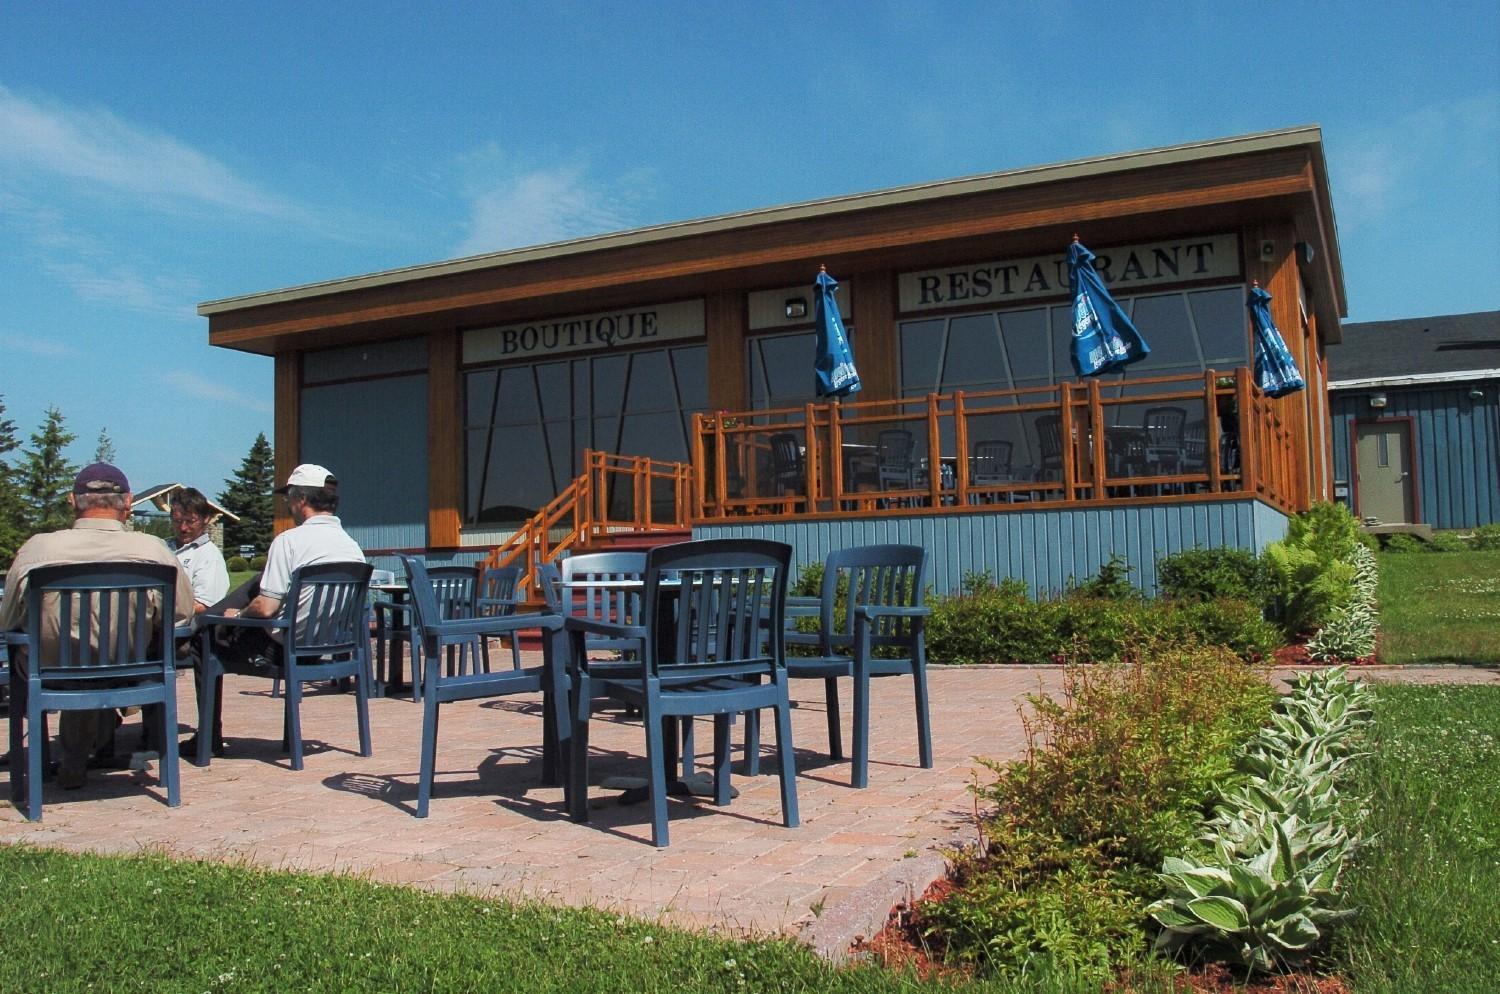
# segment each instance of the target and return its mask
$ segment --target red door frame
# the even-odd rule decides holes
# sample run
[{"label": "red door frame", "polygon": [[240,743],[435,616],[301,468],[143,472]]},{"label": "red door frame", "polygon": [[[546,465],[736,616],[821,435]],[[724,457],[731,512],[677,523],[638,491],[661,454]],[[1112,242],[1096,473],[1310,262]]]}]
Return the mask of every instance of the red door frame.
[{"label": "red door frame", "polygon": [[1398,423],[1406,423],[1408,430],[1407,442],[1408,461],[1411,468],[1412,492],[1412,524],[1422,523],[1421,502],[1420,470],[1416,457],[1416,437],[1415,416],[1393,416],[1371,418],[1355,418],[1351,423],[1348,441],[1352,490],[1351,505],[1356,518],[1360,517],[1360,505],[1359,472],[1357,458],[1358,429],[1362,425],[1374,425]]}]

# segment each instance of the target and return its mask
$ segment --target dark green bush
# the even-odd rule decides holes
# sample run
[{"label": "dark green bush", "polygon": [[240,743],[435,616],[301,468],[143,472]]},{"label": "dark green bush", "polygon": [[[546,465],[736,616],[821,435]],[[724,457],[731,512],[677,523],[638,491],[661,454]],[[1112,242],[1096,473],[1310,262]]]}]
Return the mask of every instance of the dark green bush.
[{"label": "dark green bush", "polygon": [[266,557],[263,555],[258,555],[249,560],[249,568],[255,571],[263,571],[266,565]]},{"label": "dark green bush", "polygon": [[1252,551],[1234,548],[1193,548],[1168,555],[1156,560],[1157,578],[1162,594],[1175,599],[1201,601],[1234,598],[1260,604],[1265,603],[1269,590],[1269,578],[1266,564]]},{"label": "dark green bush", "polygon": [[1129,566],[1122,555],[1116,553],[1111,555],[1109,561],[1101,566],[1098,573],[1086,580],[1070,585],[1069,595],[1095,599],[1125,600],[1141,598],[1141,592],[1128,578],[1134,567]]},{"label": "dark green bush", "polygon": [[236,555],[229,558],[226,562],[226,568],[228,572],[235,573],[248,571],[250,567],[249,563],[243,557]]},{"label": "dark green bush", "polygon": [[1449,531],[1435,532],[1427,547],[1427,551],[1445,553],[1465,552],[1469,550],[1469,544],[1455,532]]},{"label": "dark green bush", "polygon": [[1385,543],[1385,551],[1395,553],[1409,553],[1422,551],[1424,547],[1422,542],[1412,535],[1405,533],[1395,533],[1387,537]]},{"label": "dark green bush", "polygon": [[1491,523],[1476,528],[1473,533],[1473,548],[1477,550],[1500,550],[1500,523]]},{"label": "dark green bush", "polygon": [[1221,598],[1215,600],[1161,605],[1159,636],[1168,642],[1180,644],[1198,643],[1227,648],[1240,659],[1253,662],[1268,658],[1286,642],[1280,627],[1266,619],[1260,604],[1231,598]]},{"label": "dark green bush", "polygon": [[1027,756],[1009,763],[985,762],[998,778],[975,793],[993,807],[980,819],[984,846],[956,856],[957,888],[942,901],[921,908],[921,928],[947,956],[997,973],[1015,973],[1043,958],[1095,976],[1144,951],[1144,908],[1155,887],[1152,871],[1164,857],[1191,846],[1206,808],[1235,774],[1232,760],[1242,742],[1268,719],[1274,694],[1265,678],[1223,649],[1150,646],[1127,664],[1068,667],[1063,695],[1029,698]]},{"label": "dark green bush", "polygon": [[1268,571],[1271,612],[1288,636],[1311,634],[1326,624],[1337,610],[1351,602],[1355,594],[1353,556],[1360,543],[1358,524],[1343,504],[1320,502],[1290,519],[1286,538],[1267,547],[1263,556]]}]

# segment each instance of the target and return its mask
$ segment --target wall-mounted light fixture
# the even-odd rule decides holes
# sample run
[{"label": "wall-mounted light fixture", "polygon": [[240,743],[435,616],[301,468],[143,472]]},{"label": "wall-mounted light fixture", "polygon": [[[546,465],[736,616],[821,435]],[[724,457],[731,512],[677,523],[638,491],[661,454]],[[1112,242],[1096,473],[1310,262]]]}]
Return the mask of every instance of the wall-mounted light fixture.
[{"label": "wall-mounted light fixture", "polygon": [[1471,400],[1476,401],[1482,400],[1484,397],[1484,390],[1478,386],[1471,388],[1468,395]]},{"label": "wall-mounted light fixture", "polygon": [[1387,398],[1385,393],[1375,393],[1370,395],[1369,400],[1369,407],[1377,409],[1381,409],[1387,407]]},{"label": "wall-mounted light fixture", "polygon": [[789,319],[797,319],[806,317],[808,312],[807,302],[804,298],[799,297],[795,298],[788,298],[785,302],[785,316]]}]

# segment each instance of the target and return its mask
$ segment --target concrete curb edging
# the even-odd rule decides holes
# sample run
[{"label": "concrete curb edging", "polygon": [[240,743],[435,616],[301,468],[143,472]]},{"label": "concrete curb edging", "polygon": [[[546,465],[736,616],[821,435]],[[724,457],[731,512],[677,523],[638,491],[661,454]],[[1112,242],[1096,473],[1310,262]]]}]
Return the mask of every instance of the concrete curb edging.
[{"label": "concrete curb edging", "polygon": [[842,963],[849,959],[851,946],[857,937],[872,938],[884,928],[892,908],[899,903],[913,901],[921,896],[931,884],[945,876],[948,870],[948,860],[940,852],[930,851],[900,862],[875,879],[857,888],[833,907],[827,908],[799,931],[797,938],[811,947],[818,956],[833,963]]}]

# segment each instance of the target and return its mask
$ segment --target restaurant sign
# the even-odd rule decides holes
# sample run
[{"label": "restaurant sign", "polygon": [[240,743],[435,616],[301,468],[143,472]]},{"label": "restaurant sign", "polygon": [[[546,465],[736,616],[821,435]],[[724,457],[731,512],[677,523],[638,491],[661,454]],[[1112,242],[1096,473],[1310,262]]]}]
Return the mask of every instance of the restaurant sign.
[{"label": "restaurant sign", "polygon": [[[1004,304],[1025,299],[1066,294],[1069,290],[1067,250],[1050,255],[964,265],[902,274],[899,278],[899,302],[902,313],[981,304]],[[1237,234],[1221,234],[1097,249],[1094,265],[1111,291],[1129,292],[1139,287],[1227,279],[1240,275],[1241,267]]]},{"label": "restaurant sign", "polygon": [[465,331],[463,339],[463,363],[472,363],[548,356],[560,353],[617,349],[664,341],[699,337],[705,334],[705,310],[703,298],[691,300]]}]

